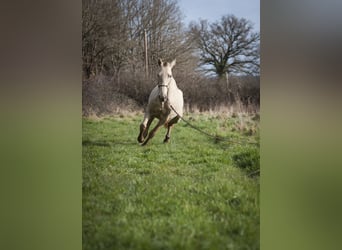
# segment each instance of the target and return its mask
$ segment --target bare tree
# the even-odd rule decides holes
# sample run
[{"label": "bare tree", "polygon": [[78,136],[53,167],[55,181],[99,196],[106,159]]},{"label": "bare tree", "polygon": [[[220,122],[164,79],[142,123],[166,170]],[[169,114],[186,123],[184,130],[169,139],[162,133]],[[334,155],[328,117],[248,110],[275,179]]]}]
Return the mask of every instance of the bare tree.
[{"label": "bare tree", "polygon": [[260,62],[259,55],[259,43],[260,37],[259,33],[253,31],[253,25],[247,20],[243,18],[238,18],[233,15],[222,16],[221,21],[210,24],[206,20],[202,20],[198,23],[190,23],[190,34],[195,44],[199,51],[200,60],[206,71],[215,73],[220,77],[225,76],[226,73],[240,74],[249,74],[258,75]]},{"label": "bare tree", "polygon": [[82,0],[83,5],[82,12],[82,22],[83,70],[87,79],[91,74],[96,75],[105,72],[106,74],[113,75],[115,79],[119,79],[119,75],[123,71],[129,72],[134,74],[143,72],[144,68],[144,30],[146,30],[148,38],[148,61],[155,64],[150,69],[152,70],[157,67],[157,59],[160,57],[170,60],[177,57],[178,65],[182,65],[182,56],[185,62],[190,53],[185,33],[182,26],[181,19],[181,13],[176,0],[103,0],[99,1],[95,0]]},{"label": "bare tree", "polygon": [[110,41],[111,34],[117,30],[116,26],[118,26],[116,21],[120,13],[118,1],[112,0],[105,0],[101,1],[91,0],[82,0],[82,46],[83,68],[84,74],[87,78],[91,75],[99,74],[103,69],[105,61],[108,51],[113,49],[113,45]]}]

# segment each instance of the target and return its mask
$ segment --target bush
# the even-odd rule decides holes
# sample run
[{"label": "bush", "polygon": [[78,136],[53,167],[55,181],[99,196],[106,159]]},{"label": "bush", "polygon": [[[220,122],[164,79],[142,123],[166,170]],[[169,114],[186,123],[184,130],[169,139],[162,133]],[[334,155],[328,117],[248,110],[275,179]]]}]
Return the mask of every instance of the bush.
[{"label": "bush", "polygon": [[[118,85],[112,77],[103,75],[99,75],[91,79],[83,80],[82,93],[82,112],[84,116],[86,116],[94,114],[98,116],[102,115],[120,113],[121,111],[125,111],[129,112],[142,110],[141,105],[136,98],[130,97],[136,95],[131,93],[134,91],[138,92],[135,87],[130,89],[123,84],[122,86]],[[148,92],[146,97],[145,95],[143,99],[148,99]],[[129,89],[130,91],[126,90]]]}]

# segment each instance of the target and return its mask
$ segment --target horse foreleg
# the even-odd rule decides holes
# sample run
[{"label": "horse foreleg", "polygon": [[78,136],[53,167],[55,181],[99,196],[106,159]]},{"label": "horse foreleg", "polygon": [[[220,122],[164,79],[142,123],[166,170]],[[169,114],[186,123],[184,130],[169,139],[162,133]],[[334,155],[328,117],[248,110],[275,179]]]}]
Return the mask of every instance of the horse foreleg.
[{"label": "horse foreleg", "polygon": [[149,128],[151,124],[154,119],[154,117],[153,117],[149,119],[146,126],[145,130],[143,134],[143,136],[145,139],[148,133],[149,129]]},{"label": "horse foreleg", "polygon": [[156,126],[152,129],[148,135],[148,136],[144,142],[143,142],[142,146],[146,145],[149,140],[153,138],[158,129],[165,123],[165,121],[159,120],[159,121]]},{"label": "horse foreleg", "polygon": [[137,139],[139,143],[142,143],[144,140],[144,135],[143,135],[145,131],[146,128],[144,124],[142,122],[140,125],[140,132]]},{"label": "horse foreleg", "polygon": [[140,132],[138,138],[137,137],[138,142],[142,143],[146,137],[148,133],[149,128],[154,118],[155,117],[149,118],[150,117],[145,117],[143,122],[140,125]]},{"label": "horse foreleg", "polygon": [[167,131],[167,133],[164,140],[164,143],[166,143],[170,140],[170,136],[171,130],[174,124],[178,122],[179,118],[177,115],[176,117],[175,117],[171,120],[170,121],[168,124]]}]

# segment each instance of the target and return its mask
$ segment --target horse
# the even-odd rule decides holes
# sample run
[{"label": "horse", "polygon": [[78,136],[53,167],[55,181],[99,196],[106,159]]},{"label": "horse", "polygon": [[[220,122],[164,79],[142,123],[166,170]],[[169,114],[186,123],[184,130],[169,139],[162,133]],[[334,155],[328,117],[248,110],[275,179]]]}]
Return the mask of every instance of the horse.
[{"label": "horse", "polygon": [[[147,144],[150,139],[152,139],[159,128],[164,125],[167,129],[167,132],[165,136],[164,143],[169,142],[171,130],[174,124],[178,122],[183,115],[183,106],[184,102],[183,97],[183,92],[178,88],[175,80],[172,75],[172,69],[176,63],[176,58],[170,63],[164,62],[159,58],[158,63],[161,69],[158,75],[158,84],[153,89],[150,94],[147,107],[145,110],[144,118],[140,126],[140,131],[139,135],[137,139],[139,143],[143,146]],[[152,122],[155,118],[159,119],[157,125],[148,133],[149,128]]]}]

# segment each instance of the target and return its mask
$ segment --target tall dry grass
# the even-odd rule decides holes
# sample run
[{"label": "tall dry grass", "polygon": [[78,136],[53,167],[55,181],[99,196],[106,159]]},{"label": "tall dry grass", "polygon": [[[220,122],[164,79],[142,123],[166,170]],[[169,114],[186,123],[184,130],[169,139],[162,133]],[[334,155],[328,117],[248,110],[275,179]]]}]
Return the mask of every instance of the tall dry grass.
[{"label": "tall dry grass", "polygon": [[[252,114],[259,113],[260,105],[260,86],[258,77],[231,77],[228,86],[225,79],[219,79],[196,75],[189,76],[186,72],[175,74],[176,81],[179,87],[183,91],[184,97],[184,109],[185,113],[196,113],[207,112],[211,114],[225,114],[230,115],[242,113]],[[143,75],[136,75],[128,73],[123,73],[119,79],[111,76],[99,75],[83,81],[82,94],[82,108],[83,116],[87,116],[92,115],[101,116],[105,115],[135,112],[142,112],[147,104],[149,94],[153,88],[157,83],[157,79],[153,77],[149,79],[145,79]]]}]

